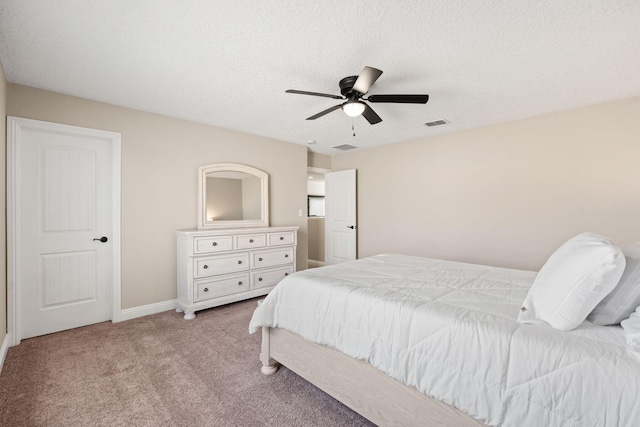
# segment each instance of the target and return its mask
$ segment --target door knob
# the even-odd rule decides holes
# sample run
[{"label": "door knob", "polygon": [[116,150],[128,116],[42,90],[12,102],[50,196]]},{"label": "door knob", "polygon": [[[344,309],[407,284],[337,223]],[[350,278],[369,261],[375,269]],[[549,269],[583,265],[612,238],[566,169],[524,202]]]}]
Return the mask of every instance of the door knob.
[{"label": "door knob", "polygon": [[354,229],[355,229],[355,226],[351,225],[352,226],[347,226],[347,228]]},{"label": "door knob", "polygon": [[103,243],[107,242],[108,240],[109,239],[105,236],[104,236],[100,238],[94,238],[93,241],[99,241]]}]

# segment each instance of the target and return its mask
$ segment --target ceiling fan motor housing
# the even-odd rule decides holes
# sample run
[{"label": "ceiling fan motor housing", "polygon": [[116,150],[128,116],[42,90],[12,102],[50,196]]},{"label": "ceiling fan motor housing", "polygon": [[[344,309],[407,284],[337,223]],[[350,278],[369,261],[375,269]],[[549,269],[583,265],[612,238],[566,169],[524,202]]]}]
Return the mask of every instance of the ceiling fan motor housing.
[{"label": "ceiling fan motor housing", "polygon": [[355,83],[359,76],[350,76],[342,79],[339,83],[340,90],[341,94],[347,98],[352,98],[354,97],[358,98],[362,96],[362,94],[352,90]]}]

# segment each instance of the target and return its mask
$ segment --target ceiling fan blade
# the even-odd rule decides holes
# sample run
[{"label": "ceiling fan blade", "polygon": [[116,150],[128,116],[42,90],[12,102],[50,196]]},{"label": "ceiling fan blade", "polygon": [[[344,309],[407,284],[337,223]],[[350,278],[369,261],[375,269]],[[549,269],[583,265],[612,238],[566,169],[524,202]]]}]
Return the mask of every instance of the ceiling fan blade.
[{"label": "ceiling fan blade", "polygon": [[368,105],[363,103],[365,105],[365,109],[362,114],[363,117],[372,125],[376,124],[382,121],[382,120]]},{"label": "ceiling fan blade", "polygon": [[363,95],[367,93],[371,87],[380,76],[383,72],[380,70],[371,67],[365,66],[363,70],[357,79],[353,86],[352,90],[357,92]]},{"label": "ceiling fan blade", "polygon": [[314,120],[327,114],[342,107],[343,104],[339,104],[339,105],[334,106],[323,111],[307,118],[306,120]]},{"label": "ceiling fan blade", "polygon": [[336,99],[345,99],[344,97],[336,95],[328,94],[314,92],[295,90],[293,90],[289,89],[291,90],[286,90],[286,93],[300,94],[307,95],[318,96],[331,98]]},{"label": "ceiling fan blade", "polygon": [[429,98],[429,95],[370,95],[366,100],[373,103],[379,102],[380,103],[405,103],[426,104]]}]

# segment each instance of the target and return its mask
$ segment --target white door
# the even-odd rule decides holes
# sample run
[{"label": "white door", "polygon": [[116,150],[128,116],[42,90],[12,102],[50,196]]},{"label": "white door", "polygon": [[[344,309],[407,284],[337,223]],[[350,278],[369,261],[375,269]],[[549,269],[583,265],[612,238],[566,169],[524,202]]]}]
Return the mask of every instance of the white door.
[{"label": "white door", "polygon": [[356,259],[357,226],[356,219],[356,170],[352,169],[338,172],[332,172],[325,174],[325,264],[333,264]]},{"label": "white door", "polygon": [[119,258],[119,218],[114,219],[114,214],[119,208],[119,177],[112,176],[119,170],[120,134],[19,118],[9,118],[11,154],[10,211],[9,219],[11,232],[10,255],[15,258],[11,264],[10,280],[14,290],[13,301],[16,340],[15,345],[22,339],[86,325],[112,319],[115,297],[119,297],[119,290],[114,294],[114,284],[119,284],[119,261],[114,259],[114,252]]}]

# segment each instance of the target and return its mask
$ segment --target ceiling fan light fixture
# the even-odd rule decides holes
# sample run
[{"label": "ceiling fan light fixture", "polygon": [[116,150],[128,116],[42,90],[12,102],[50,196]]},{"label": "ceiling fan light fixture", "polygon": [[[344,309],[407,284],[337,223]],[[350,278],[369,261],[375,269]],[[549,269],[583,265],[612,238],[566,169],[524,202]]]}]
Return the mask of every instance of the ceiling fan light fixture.
[{"label": "ceiling fan light fixture", "polygon": [[342,108],[345,113],[346,114],[351,117],[356,117],[360,115],[364,112],[365,108],[365,104],[359,101],[347,101],[342,107]]}]

